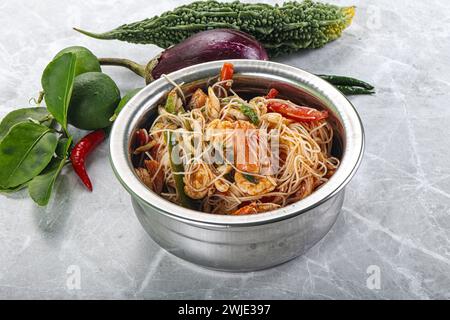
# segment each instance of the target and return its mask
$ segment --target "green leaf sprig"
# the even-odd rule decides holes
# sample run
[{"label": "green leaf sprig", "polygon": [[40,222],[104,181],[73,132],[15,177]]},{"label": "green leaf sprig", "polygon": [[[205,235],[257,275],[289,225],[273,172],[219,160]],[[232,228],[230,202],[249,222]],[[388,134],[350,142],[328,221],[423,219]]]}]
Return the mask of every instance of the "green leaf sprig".
[{"label": "green leaf sprig", "polygon": [[41,81],[45,93],[44,97],[48,111],[53,115],[57,122],[61,125],[67,136],[68,136],[67,125],[67,115],[73,88],[73,84],[75,76],[76,58],[75,54],[71,53],[65,53],[48,64],[43,73]]},{"label": "green leaf sprig", "polygon": [[15,110],[6,115],[0,123],[0,183],[0,193],[12,193],[27,187],[31,198],[39,205],[43,206],[48,204],[56,180],[65,164],[67,164],[71,146],[73,140],[67,129],[67,116],[74,83],[76,62],[76,55],[72,53],[65,53],[51,61],[44,70],[41,80],[46,104],[46,108],[42,107],[23,108]]},{"label": "green leaf sprig", "polygon": [[59,140],[58,145],[55,152],[56,156],[52,159],[48,165],[39,175],[34,177],[28,184],[28,189],[30,197],[39,205],[44,206],[48,204],[55,182],[60,173],[64,166],[68,163],[67,160],[69,152],[70,147],[72,143],[72,137],[68,138],[64,138]]},{"label": "green leaf sprig", "polygon": [[2,188],[7,189],[14,188],[29,181],[41,172],[51,160],[56,148],[58,140],[54,130],[43,125],[32,122],[21,122],[11,127],[7,135],[0,141],[0,166],[3,170],[0,170],[0,184]]}]

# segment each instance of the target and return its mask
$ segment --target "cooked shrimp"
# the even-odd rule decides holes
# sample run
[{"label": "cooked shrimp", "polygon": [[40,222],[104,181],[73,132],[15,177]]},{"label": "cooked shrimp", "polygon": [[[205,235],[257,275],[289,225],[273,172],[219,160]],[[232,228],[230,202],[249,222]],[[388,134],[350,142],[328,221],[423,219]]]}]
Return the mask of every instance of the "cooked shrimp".
[{"label": "cooked shrimp", "polygon": [[208,97],[206,101],[206,112],[207,116],[211,119],[215,119],[219,118],[221,108],[220,103],[220,101],[214,92],[214,91],[211,86],[208,89]]},{"label": "cooked shrimp", "polygon": [[158,161],[152,160],[144,160],[145,168],[136,168],[136,173],[141,180],[143,181],[146,186],[150,188],[155,192],[159,194],[162,190],[164,185],[164,171],[162,167]]},{"label": "cooked shrimp", "polygon": [[249,195],[253,196],[262,194],[270,192],[274,190],[276,186],[276,184],[271,177],[258,177],[252,176],[252,180],[254,180],[254,182],[249,179],[239,172],[236,172],[234,176],[237,187],[243,192]]},{"label": "cooked shrimp", "polygon": [[213,176],[209,168],[206,164],[202,163],[197,163],[192,165],[192,172],[186,174],[183,178],[185,184],[184,189],[185,193],[192,199],[201,199],[205,197],[208,193]]},{"label": "cooked shrimp", "polygon": [[229,190],[230,186],[230,182],[223,178],[218,178],[214,183],[215,188],[220,192],[226,192]]},{"label": "cooked shrimp", "polygon": [[164,183],[164,170],[158,161],[154,160],[145,160],[144,163],[146,167],[152,178],[152,190],[159,194],[162,191]]},{"label": "cooked shrimp", "polygon": [[[236,129],[235,135],[237,135],[234,148],[235,146],[236,165],[237,169],[243,171],[251,173],[259,173],[260,169],[259,161],[258,156],[258,149],[257,144],[258,134],[254,125],[247,121],[239,120],[235,122],[234,128]],[[240,142],[243,140],[244,145],[242,146]],[[253,130],[254,132],[250,131]]]},{"label": "cooked shrimp", "polygon": [[214,183],[215,188],[220,192],[226,192],[229,190],[231,183],[223,177],[226,174],[230,173],[232,169],[232,166],[230,165],[222,165],[216,169],[220,173],[221,177],[217,178],[217,179]]},{"label": "cooked shrimp", "polygon": [[250,204],[240,208],[230,214],[235,215],[244,215],[260,213],[269,211],[274,210],[280,207],[281,206],[273,203],[256,203],[254,202]]},{"label": "cooked shrimp", "polygon": [[139,167],[135,169],[135,171],[140,180],[148,187],[151,188],[152,186],[152,180],[150,175],[146,168],[143,168]]},{"label": "cooked shrimp", "polygon": [[201,88],[198,88],[194,93],[192,96],[188,106],[192,109],[200,108],[204,106],[208,98],[208,97],[203,91]]},{"label": "cooked shrimp", "polygon": [[231,122],[226,120],[222,120],[216,119],[212,121],[207,125],[206,130],[213,130],[217,129],[222,130],[230,130],[234,129],[234,124]]},{"label": "cooked shrimp", "polygon": [[211,123],[207,125],[206,132],[206,141],[210,141],[214,144],[221,144],[225,143],[230,136],[232,136],[232,131],[234,128],[234,124],[229,121],[216,119],[211,122]]}]

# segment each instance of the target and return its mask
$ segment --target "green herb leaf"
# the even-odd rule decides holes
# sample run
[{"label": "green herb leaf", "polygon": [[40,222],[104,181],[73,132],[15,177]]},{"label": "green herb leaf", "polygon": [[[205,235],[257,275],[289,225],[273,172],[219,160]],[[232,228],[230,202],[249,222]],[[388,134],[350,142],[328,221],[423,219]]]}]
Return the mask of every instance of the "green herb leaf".
[{"label": "green herb leaf", "polygon": [[142,88],[136,88],[126,93],[126,95],[122,98],[114,112],[113,116],[109,119],[111,122],[115,120],[120,112],[123,108],[128,102],[131,98],[135,96]]},{"label": "green herb leaf", "polygon": [[75,76],[76,56],[72,53],[66,53],[49,63],[43,73],[41,81],[45,94],[45,100],[48,110],[61,125],[66,132],[67,130],[67,114],[73,87],[73,84]]},{"label": "green herb leaf", "polygon": [[28,183],[24,183],[16,187],[12,188],[6,188],[0,187],[0,193],[8,194],[16,192],[21,190],[27,187],[28,185]]},{"label": "green herb leaf", "polygon": [[45,126],[31,122],[22,122],[13,126],[5,137],[0,141],[0,186],[4,189],[8,189],[16,187],[30,180],[40,173],[49,163],[54,153],[57,143],[57,138],[55,133],[49,128]]},{"label": "green herb leaf", "polygon": [[23,108],[15,110],[9,113],[4,117],[0,123],[0,140],[7,134],[11,127],[20,122],[27,121],[31,119],[40,123],[46,126],[50,126],[52,122],[51,116],[47,109],[42,107],[33,107],[31,108]]},{"label": "green herb leaf", "polygon": [[258,183],[258,181],[256,177],[252,175],[247,174],[243,174],[244,178],[248,181],[254,184]]},{"label": "green herb leaf", "polygon": [[249,118],[250,122],[254,123],[253,124],[257,125],[259,124],[259,120],[258,116],[254,110],[248,106],[243,104],[240,105],[240,110],[243,114]]},{"label": "green herb leaf", "polygon": [[35,177],[29,182],[28,187],[30,197],[40,206],[44,206],[48,204],[55,182],[66,162],[68,155],[69,149],[72,143],[72,138],[67,139],[61,139],[58,143],[58,145],[55,152],[57,156],[52,159],[49,164],[44,170],[41,174]]}]

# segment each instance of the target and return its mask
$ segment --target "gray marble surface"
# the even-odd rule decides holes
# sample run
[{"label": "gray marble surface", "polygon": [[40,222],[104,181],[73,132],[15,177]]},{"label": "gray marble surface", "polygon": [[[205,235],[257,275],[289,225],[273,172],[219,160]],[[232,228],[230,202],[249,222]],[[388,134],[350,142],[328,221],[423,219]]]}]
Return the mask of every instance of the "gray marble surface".
[{"label": "gray marble surface", "polygon": [[[450,188],[449,141],[450,105],[450,1],[332,0],[339,4],[357,4],[357,13],[353,24],[340,39],[319,50],[304,52],[277,59],[281,62],[318,73],[347,74],[367,80],[377,86],[377,95],[351,97],[365,124],[367,148],[360,170],[348,187],[343,211],[331,232],[304,256],[270,270],[238,274],[212,272],[179,260],[159,248],[145,233],[133,213],[128,195],[115,178],[107,160],[108,144],[103,144],[88,166],[96,188],[93,193],[86,192],[73,173],[67,170],[57,184],[57,197],[44,209],[34,205],[25,191],[6,197],[0,195],[0,298],[124,299],[207,299],[214,298],[237,299],[251,298],[282,299],[300,298],[313,299],[393,299],[421,299],[450,298]],[[72,31],[71,26],[79,26],[93,30],[107,30],[120,24],[148,17],[189,1],[118,1],[2,0],[0,7],[0,117],[17,107],[28,106],[30,98],[38,95],[42,70],[56,52],[69,45],[86,45],[99,56],[129,57],[143,63],[160,51],[157,47],[90,39]],[[123,91],[140,86],[141,80],[126,70],[110,67],[103,70],[111,75]],[[379,288],[373,286],[373,270],[380,272]]]}]

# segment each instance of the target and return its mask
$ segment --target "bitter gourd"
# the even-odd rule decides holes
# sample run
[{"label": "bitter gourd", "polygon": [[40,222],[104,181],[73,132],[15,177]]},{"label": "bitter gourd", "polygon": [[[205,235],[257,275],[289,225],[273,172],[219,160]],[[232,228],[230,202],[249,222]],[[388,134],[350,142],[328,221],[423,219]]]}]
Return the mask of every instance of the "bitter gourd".
[{"label": "bitter gourd", "polygon": [[155,17],[130,24],[126,24],[108,32],[97,34],[78,29],[76,30],[94,38],[103,39],[116,39],[133,43],[152,44],[165,48],[180,42],[199,31],[218,28],[231,28],[240,30],[252,35],[261,42],[271,55],[291,52],[306,48],[318,48],[339,37],[344,29],[350,25],[355,12],[354,7],[343,7],[306,0],[302,2],[285,2],[282,6],[265,4],[248,4],[237,1],[229,3],[225,3],[214,1],[197,1],[190,4],[184,5]]}]

